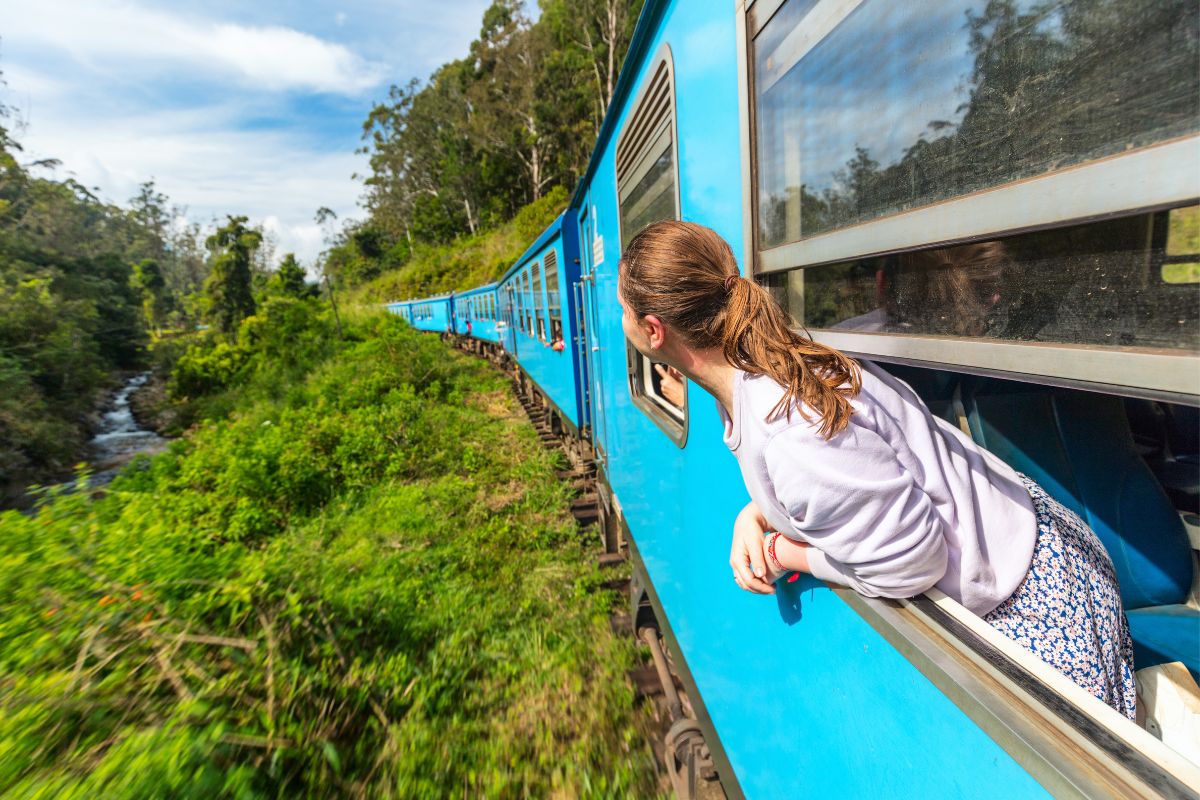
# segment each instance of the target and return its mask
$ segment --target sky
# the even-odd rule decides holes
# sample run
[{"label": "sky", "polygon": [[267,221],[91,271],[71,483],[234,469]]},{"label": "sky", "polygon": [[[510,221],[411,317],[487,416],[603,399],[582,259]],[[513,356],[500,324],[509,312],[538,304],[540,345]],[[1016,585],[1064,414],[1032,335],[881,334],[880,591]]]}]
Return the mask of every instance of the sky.
[{"label": "sky", "polygon": [[55,157],[63,163],[52,175],[75,178],[108,201],[124,205],[148,179],[175,204],[186,208],[188,220],[206,225],[229,214],[244,214],[278,239],[277,255],[292,251],[310,268],[323,247],[322,232],[312,219],[318,207],[329,206],[341,220],[361,218],[362,183],[351,176],[367,172],[367,158],[354,152],[361,144],[361,124],[374,103],[385,99],[390,85],[425,78],[442,63],[465,55],[490,0],[342,0],[166,2],[159,0],[0,0],[0,102],[16,112],[6,125],[24,149],[23,162]]}]

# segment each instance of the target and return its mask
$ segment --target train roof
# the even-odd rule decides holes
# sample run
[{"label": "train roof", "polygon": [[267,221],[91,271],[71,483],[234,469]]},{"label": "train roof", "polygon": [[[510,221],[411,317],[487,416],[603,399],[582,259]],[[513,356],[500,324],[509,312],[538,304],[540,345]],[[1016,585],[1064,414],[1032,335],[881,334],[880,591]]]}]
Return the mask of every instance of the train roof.
[{"label": "train roof", "polygon": [[[401,300],[391,301],[384,303],[385,307],[414,304],[435,301],[449,298],[455,293],[451,292],[438,295],[420,298],[413,298]],[[478,289],[466,290],[472,292]],[[481,289],[486,287],[477,287]]]},{"label": "train roof", "polygon": [[462,297],[488,291],[492,291],[498,286],[498,282],[491,282],[486,284],[463,290],[454,293],[456,297]]}]

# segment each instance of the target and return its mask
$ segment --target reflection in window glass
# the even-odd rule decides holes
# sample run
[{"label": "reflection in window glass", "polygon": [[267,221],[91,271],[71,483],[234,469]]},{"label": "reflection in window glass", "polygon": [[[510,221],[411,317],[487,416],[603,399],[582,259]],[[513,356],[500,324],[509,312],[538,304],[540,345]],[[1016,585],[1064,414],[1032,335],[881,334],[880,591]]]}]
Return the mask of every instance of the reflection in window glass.
[{"label": "reflection in window glass", "polygon": [[1192,133],[1200,127],[1200,38],[1195,0],[1068,0],[1052,4],[1037,0],[949,0],[943,4],[867,0],[809,50],[804,21],[812,3],[792,1],[779,11],[754,42],[757,124],[759,245],[768,248],[879,217]]},{"label": "reflection in window glass", "polygon": [[[767,276],[772,291],[806,327],[852,331],[983,338],[1001,340],[1168,349],[1200,349],[1200,285],[1167,281],[1163,266],[1169,263],[1172,212],[1161,212],[983,242],[803,269],[803,292],[787,292],[791,272]],[[1194,215],[1199,207],[1193,205],[1184,215]]]},{"label": "reflection in window glass", "polygon": [[1162,269],[1162,278],[1165,282],[1175,284],[1200,283],[1200,206],[1191,206],[1170,211],[1167,226],[1166,255]]},{"label": "reflection in window glass", "polygon": [[646,226],[657,221],[676,218],[673,151],[669,146],[661,154],[631,192],[620,204],[622,248],[628,245],[634,236]]}]

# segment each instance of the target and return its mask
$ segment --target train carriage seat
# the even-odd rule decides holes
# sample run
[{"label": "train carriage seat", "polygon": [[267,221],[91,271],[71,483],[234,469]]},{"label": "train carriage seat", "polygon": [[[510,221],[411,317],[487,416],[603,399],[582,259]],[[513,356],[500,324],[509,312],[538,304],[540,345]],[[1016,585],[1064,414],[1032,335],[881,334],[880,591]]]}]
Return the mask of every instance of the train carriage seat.
[{"label": "train carriage seat", "polygon": [[1200,408],[1177,406],[1141,399],[1125,399],[1124,403],[1136,444],[1177,509],[1200,514]]},{"label": "train carriage seat", "polygon": [[1050,495],[1081,516],[1099,536],[1114,562],[1134,644],[1135,665],[1139,668],[1181,660],[1200,683],[1200,610],[1186,604],[1193,582],[1194,558],[1182,522],[1163,489],[1136,448],[1122,401],[1116,397],[992,379],[968,378],[963,380],[962,397],[972,435],[978,442],[1017,469],[1040,483]]}]

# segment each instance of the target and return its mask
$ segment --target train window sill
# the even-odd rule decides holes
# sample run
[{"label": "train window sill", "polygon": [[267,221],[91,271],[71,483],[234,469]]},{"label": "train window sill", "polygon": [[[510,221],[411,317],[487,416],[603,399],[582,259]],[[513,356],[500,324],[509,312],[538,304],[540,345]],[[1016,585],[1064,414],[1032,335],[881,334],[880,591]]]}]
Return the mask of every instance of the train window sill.
[{"label": "train window sill", "polygon": [[1124,796],[1132,797],[1195,796],[1200,789],[1200,767],[1115,711],[937,589],[910,600],[867,599],[844,587],[830,587],[966,714],[1057,797]]}]

